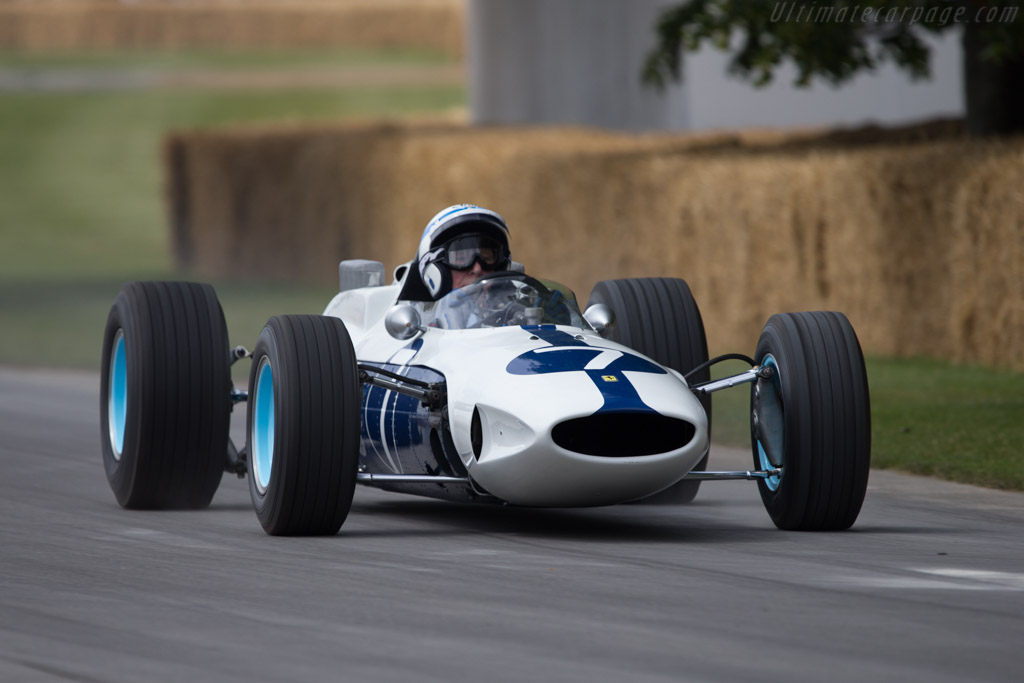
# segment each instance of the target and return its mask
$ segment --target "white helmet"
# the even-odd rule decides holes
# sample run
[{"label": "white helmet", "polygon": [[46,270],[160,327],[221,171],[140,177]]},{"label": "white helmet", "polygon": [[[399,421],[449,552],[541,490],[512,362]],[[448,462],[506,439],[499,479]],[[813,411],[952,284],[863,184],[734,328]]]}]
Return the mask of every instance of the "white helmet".
[{"label": "white helmet", "polygon": [[511,265],[508,228],[503,218],[495,212],[472,204],[460,204],[445,208],[433,217],[424,230],[416,257],[420,277],[426,289],[435,300],[452,290],[452,268],[460,269],[472,267],[475,260],[487,270],[508,270]]}]

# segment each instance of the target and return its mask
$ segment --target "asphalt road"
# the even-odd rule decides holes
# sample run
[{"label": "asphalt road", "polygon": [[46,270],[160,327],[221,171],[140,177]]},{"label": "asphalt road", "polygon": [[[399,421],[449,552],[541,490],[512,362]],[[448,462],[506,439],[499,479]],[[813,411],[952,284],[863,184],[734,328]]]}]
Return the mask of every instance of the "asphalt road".
[{"label": "asphalt road", "polygon": [[[851,532],[789,533],[774,530],[750,482],[705,482],[696,503],[686,506],[626,506],[581,510],[537,510],[451,504],[360,488],[347,523],[335,538],[282,539],[265,536],[251,510],[245,481],[225,477],[210,509],[197,512],[130,512],[118,508],[104,478],[99,447],[98,379],[92,374],[0,370],[0,681],[651,681],[1019,681],[1024,662],[1024,496],[874,471],[862,515]],[[714,468],[746,467],[745,453],[719,449],[711,455]]]}]

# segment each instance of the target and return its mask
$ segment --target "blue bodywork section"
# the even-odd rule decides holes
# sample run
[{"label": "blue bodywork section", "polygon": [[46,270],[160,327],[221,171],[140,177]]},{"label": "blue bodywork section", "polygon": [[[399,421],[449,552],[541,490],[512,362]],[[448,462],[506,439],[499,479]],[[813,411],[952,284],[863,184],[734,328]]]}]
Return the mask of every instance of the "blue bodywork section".
[{"label": "blue bodywork section", "polygon": [[608,412],[632,412],[653,413],[657,412],[643,402],[636,390],[625,375],[625,371],[666,374],[666,370],[654,363],[638,356],[623,352],[620,356],[600,369],[585,369],[588,364],[609,349],[591,346],[584,341],[553,326],[524,326],[523,329],[550,343],[550,347],[532,350],[522,354],[511,361],[505,370],[514,375],[525,375],[570,372],[586,372],[604,398],[604,403],[597,413]]},{"label": "blue bodywork section", "polygon": [[[447,422],[441,412],[433,412],[418,399],[385,388],[364,384],[362,402],[360,471],[376,474],[408,474],[465,477],[467,473],[453,444]],[[479,501],[488,499],[466,484],[421,484],[395,483],[378,486],[387,490],[457,501]],[[421,382],[444,383],[444,375],[426,367],[389,363],[365,363]],[[416,340],[408,349],[418,351],[422,340]]]},{"label": "blue bodywork section", "polygon": [[[363,384],[361,436],[363,448],[361,463],[367,472],[395,474],[440,474],[440,466],[430,447],[430,429],[440,425],[440,415],[431,413],[418,399],[388,389]],[[443,375],[424,367],[366,363],[412,379],[431,383],[444,381]]]}]

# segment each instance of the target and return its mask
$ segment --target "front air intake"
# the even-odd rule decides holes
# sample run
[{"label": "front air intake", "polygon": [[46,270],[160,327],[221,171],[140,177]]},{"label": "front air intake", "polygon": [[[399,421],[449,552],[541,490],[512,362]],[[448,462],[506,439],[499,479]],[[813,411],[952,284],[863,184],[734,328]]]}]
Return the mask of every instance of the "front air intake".
[{"label": "front air intake", "polygon": [[552,429],[552,437],[557,445],[567,450],[582,454],[605,457],[630,457],[650,455],[671,451],[681,448],[690,442],[696,431],[694,425],[687,421],[654,413],[598,413],[593,415],[561,422]]}]

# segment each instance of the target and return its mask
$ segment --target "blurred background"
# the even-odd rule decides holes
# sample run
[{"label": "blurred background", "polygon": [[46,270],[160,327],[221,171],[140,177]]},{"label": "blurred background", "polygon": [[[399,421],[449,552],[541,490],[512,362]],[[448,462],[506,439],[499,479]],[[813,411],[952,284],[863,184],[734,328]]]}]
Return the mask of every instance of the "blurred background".
[{"label": "blurred background", "polygon": [[[0,1],[0,195],[0,363],[98,369],[101,336],[107,309],[122,283],[133,280],[195,277],[174,257],[165,189],[168,178],[162,151],[165,137],[174,130],[207,129],[233,131],[259,123],[298,128],[347,120],[433,116],[464,119],[463,8],[459,2],[284,2],[248,0],[224,2],[42,0],[38,2]],[[336,263],[319,283],[286,278],[270,283],[257,272],[243,279],[202,273],[216,282],[236,343],[253,343],[267,317],[278,312],[320,312],[330,297]]]},{"label": "blurred background", "polygon": [[[468,201],[498,210],[511,224],[513,256],[536,274],[565,282],[584,304],[595,281],[619,277],[670,276],[687,279],[702,309],[712,352],[752,351],[766,317],[784,310],[836,309],[849,315],[869,356],[876,464],[1006,488],[1024,489],[1024,139],[1019,89],[1023,44],[1016,2],[856,2],[876,14],[852,17],[853,2],[733,3],[697,0],[0,0],[0,364],[97,371],[106,312],[122,283],[139,279],[197,279],[215,283],[234,343],[251,346],[269,315],[321,311],[336,290],[338,260],[370,257],[392,268],[412,257],[423,225],[440,207]],[[735,445],[747,440],[746,396],[726,394],[716,412],[715,439]]]}]

